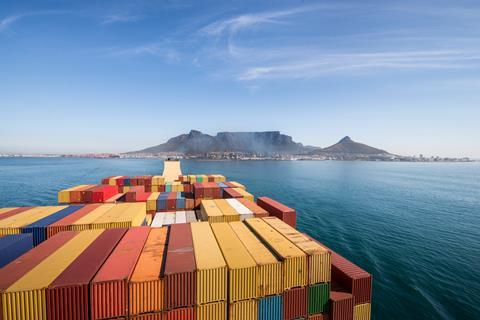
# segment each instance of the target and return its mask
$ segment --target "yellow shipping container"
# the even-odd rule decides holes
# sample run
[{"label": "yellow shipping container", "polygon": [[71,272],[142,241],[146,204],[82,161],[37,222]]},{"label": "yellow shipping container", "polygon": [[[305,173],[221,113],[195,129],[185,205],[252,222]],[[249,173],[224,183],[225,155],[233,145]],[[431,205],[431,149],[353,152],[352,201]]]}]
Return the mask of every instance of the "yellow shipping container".
[{"label": "yellow shipping container", "polygon": [[111,224],[110,228],[127,228],[132,227],[139,226],[143,225],[146,219],[146,203],[142,202],[134,203],[129,204],[128,208],[119,215]]},{"label": "yellow shipping container", "polygon": [[0,211],[0,215],[7,212],[18,208],[16,207],[12,207],[8,208],[1,208]]},{"label": "yellow shipping container", "polygon": [[366,304],[362,304],[356,305],[354,307],[354,315],[353,319],[356,320],[370,320],[371,318],[371,304],[369,303],[364,303]]},{"label": "yellow shipping container", "polygon": [[279,294],[283,292],[282,271],[282,263],[278,261],[276,257],[266,248],[246,226],[243,222],[231,222],[230,226],[233,230],[257,264],[257,273],[259,280],[259,289],[258,296],[262,297],[270,295]]},{"label": "yellow shipping container", "polygon": [[192,184],[197,182],[196,177],[196,175],[188,175],[188,179],[191,184]]},{"label": "yellow shipping container", "polygon": [[262,219],[267,222],[271,226],[308,255],[308,268],[309,277],[308,275],[309,284],[313,284],[331,281],[331,255],[329,251],[314,241],[311,240],[300,232],[281,220],[275,217],[266,217]]},{"label": "yellow shipping container", "polygon": [[80,233],[70,240],[13,284],[2,294],[3,320],[38,320],[47,319],[46,308],[45,288],[52,282],[104,231],[102,230],[93,230]]},{"label": "yellow shipping container", "polygon": [[117,179],[123,177],[121,176],[116,176],[109,179],[109,185],[115,185],[113,186],[117,185],[116,182]]},{"label": "yellow shipping container", "polygon": [[210,303],[202,305],[197,306],[197,315],[196,319],[199,320],[209,320],[213,319],[218,320],[226,320],[227,318],[227,305],[225,301],[222,302]]},{"label": "yellow shipping container", "polygon": [[240,221],[240,216],[238,212],[224,199],[215,199],[214,201],[216,205],[220,210],[224,216],[223,221],[226,222],[236,221]]},{"label": "yellow shipping container", "polygon": [[254,202],[254,196],[250,193],[241,188],[237,187],[232,189],[234,190],[241,194],[243,198],[244,198],[253,202]]},{"label": "yellow shipping container", "polygon": [[63,209],[67,208],[67,206],[44,206],[42,207],[35,207],[31,209],[5,219],[0,220],[0,235],[17,234],[21,233],[22,227],[26,226],[46,217],[51,215]]},{"label": "yellow shipping container", "polygon": [[148,198],[146,202],[146,210],[149,211],[156,211],[157,207],[157,200],[160,194],[160,192],[153,192],[153,190],[151,194]]},{"label": "yellow shipping container", "polygon": [[225,219],[223,214],[221,210],[217,206],[214,200],[202,200],[201,203],[200,213],[201,213],[202,220],[207,221],[210,223],[225,222]]},{"label": "yellow shipping container", "polygon": [[228,319],[231,320],[256,320],[258,317],[258,301],[254,299],[249,300],[240,301],[229,304],[229,311],[228,309],[229,314]]},{"label": "yellow shipping container", "polygon": [[115,204],[102,204],[97,208],[92,211],[85,216],[76,221],[71,225],[70,229],[73,231],[80,231],[89,229],[91,224],[104,215],[110,210],[115,207]]},{"label": "yellow shipping container", "polygon": [[216,223],[211,225],[214,234],[228,267],[228,274],[229,302],[232,302],[249,299],[256,298],[259,291],[259,284],[257,276],[257,267],[256,263],[245,248],[242,243],[228,223]]},{"label": "yellow shipping container", "polygon": [[157,186],[166,184],[165,183],[165,178],[162,176],[153,176],[152,179],[152,186]]},{"label": "yellow shipping container", "polygon": [[283,272],[283,284],[285,290],[295,287],[302,286],[306,286],[308,282],[307,255],[286,238],[263,220],[259,218],[251,218],[244,221],[252,230],[271,250],[275,252],[282,262]]},{"label": "yellow shipping container", "polygon": [[103,215],[98,218],[98,219],[91,223],[90,228],[91,229],[106,229],[111,228],[113,227],[113,223],[117,221],[122,214],[128,209],[130,208],[131,204],[132,203],[122,203],[120,204],[114,204],[114,206]]},{"label": "yellow shipping container", "polygon": [[242,184],[239,183],[235,181],[230,182],[238,188],[242,188],[240,189],[246,190],[246,187]]},{"label": "yellow shipping container", "polygon": [[227,266],[209,223],[207,222],[194,222],[189,225],[191,226],[195,257],[197,269],[197,304],[203,304],[212,302],[225,301],[227,298]]},{"label": "yellow shipping container", "polygon": [[79,185],[74,187],[73,187],[62,190],[58,192],[58,202],[59,204],[64,203],[70,203],[70,191],[74,191],[81,188],[88,186],[86,185]]}]

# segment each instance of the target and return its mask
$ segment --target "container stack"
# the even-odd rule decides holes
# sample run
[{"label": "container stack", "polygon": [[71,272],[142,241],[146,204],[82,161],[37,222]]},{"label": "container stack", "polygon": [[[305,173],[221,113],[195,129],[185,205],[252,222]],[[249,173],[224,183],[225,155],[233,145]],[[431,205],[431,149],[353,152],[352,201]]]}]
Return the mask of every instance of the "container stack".
[{"label": "container stack", "polygon": [[293,209],[279,202],[267,197],[259,197],[257,200],[257,205],[266,210],[270,214],[268,215],[274,216],[285,222],[294,228],[296,227],[296,211]]}]

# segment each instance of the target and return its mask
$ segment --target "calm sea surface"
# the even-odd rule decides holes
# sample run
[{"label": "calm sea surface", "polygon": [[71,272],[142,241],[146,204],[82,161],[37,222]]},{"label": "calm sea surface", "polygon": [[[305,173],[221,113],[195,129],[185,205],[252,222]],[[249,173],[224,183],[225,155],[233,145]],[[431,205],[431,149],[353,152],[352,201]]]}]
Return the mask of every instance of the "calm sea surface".
[{"label": "calm sea surface", "polygon": [[[430,163],[332,162],[273,162],[269,161],[219,162],[182,161],[183,173],[218,173],[245,184],[253,194],[273,197],[298,210],[298,228],[308,233],[362,267],[374,275],[373,313],[374,319],[480,319],[480,163]],[[0,207],[55,204],[57,191],[77,184],[98,183],[102,177],[113,175],[161,174],[163,167],[162,161],[154,160],[98,159],[70,159],[0,158]]]}]

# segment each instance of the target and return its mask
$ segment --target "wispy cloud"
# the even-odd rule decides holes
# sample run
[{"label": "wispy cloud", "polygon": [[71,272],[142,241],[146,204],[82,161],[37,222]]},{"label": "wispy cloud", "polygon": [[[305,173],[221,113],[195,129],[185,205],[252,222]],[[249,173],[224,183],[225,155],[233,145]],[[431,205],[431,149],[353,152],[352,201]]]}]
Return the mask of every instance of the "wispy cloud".
[{"label": "wispy cloud", "polygon": [[157,43],[151,43],[132,47],[124,48],[110,48],[105,51],[106,55],[111,56],[126,56],[124,57],[133,56],[148,55],[160,57],[169,62],[179,62],[181,59],[180,53],[175,49],[168,45],[168,43],[161,42]]},{"label": "wispy cloud", "polygon": [[102,20],[101,24],[106,24],[123,23],[130,22],[135,22],[140,20],[144,17],[142,15],[125,13],[116,13],[108,15]]},{"label": "wispy cloud", "polygon": [[408,69],[412,70],[427,69],[447,69],[480,68],[480,51],[411,51],[362,53],[318,54],[312,57],[308,56],[298,60],[286,60],[278,63],[247,67],[235,76],[236,79],[242,81],[249,81],[263,79],[286,79],[313,78],[327,75],[343,73],[351,74],[357,72],[370,72],[393,69]]},{"label": "wispy cloud", "polygon": [[305,6],[276,11],[269,11],[260,13],[239,15],[232,18],[227,19],[214,22],[204,27],[200,30],[202,34],[213,36],[216,36],[228,33],[234,33],[242,29],[265,23],[281,23],[283,18],[303,13],[319,10],[326,7],[317,5],[315,6]]},{"label": "wispy cloud", "polygon": [[68,11],[56,10],[42,10],[40,11],[34,11],[11,15],[6,17],[1,20],[0,21],[0,31],[8,29],[10,26],[22,19],[33,16],[46,15],[64,14],[68,14],[72,12]]}]

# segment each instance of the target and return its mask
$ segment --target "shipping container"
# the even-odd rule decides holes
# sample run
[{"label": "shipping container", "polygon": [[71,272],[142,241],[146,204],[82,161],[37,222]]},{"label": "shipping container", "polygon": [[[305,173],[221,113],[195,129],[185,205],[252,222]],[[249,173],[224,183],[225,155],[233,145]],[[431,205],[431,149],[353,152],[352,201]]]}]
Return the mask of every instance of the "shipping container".
[{"label": "shipping container", "polygon": [[239,192],[234,189],[236,188],[225,188],[223,189],[222,190],[222,197],[226,199],[231,198],[243,198],[243,195],[239,193]]},{"label": "shipping container", "polygon": [[157,213],[156,213],[151,224],[151,227],[154,228],[158,228],[163,226],[164,216],[165,218],[165,213],[161,212]]},{"label": "shipping container", "polygon": [[90,293],[91,319],[100,319],[118,317],[124,317],[128,315],[128,309],[127,296],[128,294],[127,283],[132,273],[143,248],[146,240],[150,231],[149,227],[138,227],[129,229],[100,269],[92,281],[90,288]]},{"label": "shipping container", "polygon": [[71,230],[79,231],[86,230],[90,229],[90,226],[98,219],[104,215],[110,210],[115,207],[115,204],[104,204],[100,205],[96,208],[83,217],[72,223],[71,228]]},{"label": "shipping container", "polygon": [[257,298],[260,290],[257,273],[257,267],[256,263],[228,223],[218,223],[210,225],[228,267],[228,299],[230,303],[237,301]]},{"label": "shipping container", "polygon": [[302,318],[307,318],[307,287],[302,287],[300,288],[295,288],[288,290],[283,293],[283,310],[284,320],[288,320]]},{"label": "shipping container", "polygon": [[160,192],[152,192],[147,200],[146,205],[146,210],[148,211],[152,211],[156,212],[157,210],[157,201],[160,194]]},{"label": "shipping container", "polygon": [[0,220],[0,235],[17,234],[22,233],[22,228],[39,220],[49,216],[61,210],[66,208],[68,206],[45,206],[43,207],[35,207],[5,219]]},{"label": "shipping container", "polygon": [[170,227],[168,248],[167,249],[164,273],[165,289],[165,305],[167,309],[192,306],[196,303],[196,293],[197,288],[196,267],[194,250],[193,246],[192,231],[189,224],[181,223],[183,224],[175,224]]},{"label": "shipping container", "polygon": [[66,231],[71,230],[71,225],[75,222],[84,217],[94,210],[99,207],[99,204],[88,204],[71,214],[51,224],[47,228],[47,239],[62,231]]},{"label": "shipping container", "polygon": [[356,320],[370,320],[371,318],[371,304],[369,303],[365,303],[363,304],[359,304],[354,306],[353,311],[353,319]]},{"label": "shipping container", "polygon": [[259,299],[258,304],[258,320],[283,320],[283,295],[274,295]]},{"label": "shipping container", "polygon": [[227,201],[230,206],[234,208],[234,209],[239,215],[240,221],[242,221],[249,218],[253,218],[254,216],[253,212],[239,201],[237,200],[239,199],[235,199],[231,198],[233,199],[228,199],[224,200]]},{"label": "shipping container", "polygon": [[111,227],[114,228],[131,227],[140,226],[144,225],[146,218],[146,205],[143,201],[142,203],[131,203],[127,209],[116,218],[113,222]]},{"label": "shipping container", "polygon": [[300,232],[276,217],[265,217],[263,220],[303,251],[308,257],[308,283],[313,284],[327,282],[331,281],[331,259],[329,250],[320,245],[316,242],[311,240]]},{"label": "shipping container", "polygon": [[46,303],[47,319],[52,320],[61,320],[65,319],[80,320],[89,320],[89,284],[92,279],[125,233],[127,229],[112,229],[104,231],[48,286],[46,292]]},{"label": "shipping container", "polygon": [[306,286],[308,282],[307,255],[272,227],[260,218],[245,219],[245,222],[254,233],[262,240],[264,244],[272,250],[282,262],[283,272],[283,284],[285,290],[296,287]]},{"label": "shipping container", "polygon": [[47,239],[47,229],[49,225],[58,221],[70,215],[83,208],[83,206],[79,205],[73,205],[67,207],[52,214],[46,217],[36,221],[22,228],[22,233],[31,233],[33,236],[33,245],[36,246]]},{"label": "shipping container", "polygon": [[70,199],[69,203],[73,203],[71,204],[77,203],[81,203],[82,201],[82,192],[86,190],[96,186],[97,185],[86,185],[82,187],[74,189],[69,192],[70,193],[69,197]]},{"label": "shipping container", "polygon": [[197,221],[197,217],[196,216],[195,211],[189,210],[191,211],[186,211],[186,222],[188,223],[195,222]]},{"label": "shipping container", "polygon": [[14,235],[8,235],[0,238],[0,269],[9,263],[33,248],[33,234],[16,234]]},{"label": "shipping container", "polygon": [[70,192],[76,190],[82,189],[86,187],[88,185],[79,185],[74,187],[73,187],[59,191],[58,194],[58,202],[59,204],[63,204],[70,203]]},{"label": "shipping container", "polygon": [[186,212],[184,211],[176,211],[175,214],[175,224],[186,223]]},{"label": "shipping container", "polygon": [[214,200],[202,200],[200,210],[202,218],[203,221],[207,221],[210,223],[225,222],[223,212],[219,209]]},{"label": "shipping container", "polygon": [[114,227],[114,223],[119,217],[122,213],[129,209],[132,204],[130,203],[123,203],[121,204],[117,204],[113,205],[111,209],[107,211],[101,216],[90,224],[89,228],[92,229],[106,229]]},{"label": "shipping container", "polygon": [[353,320],[353,297],[351,294],[342,292],[332,291],[330,293],[330,303],[329,310],[330,320]]},{"label": "shipping container", "polygon": [[240,221],[240,216],[238,212],[225,200],[227,199],[215,199],[217,200],[212,200],[214,201],[216,206],[219,208],[223,215],[223,222]]},{"label": "shipping container", "polygon": [[164,215],[163,221],[163,225],[167,225],[166,226],[175,224],[175,218],[176,214],[173,212],[165,212]]},{"label": "shipping container", "polygon": [[129,282],[129,314],[132,315],[150,312],[158,312],[163,310],[164,304],[164,281],[161,277],[161,272],[163,267],[165,246],[166,246],[168,229],[167,227],[151,229],[138,261],[133,272]]},{"label": "shipping container", "polygon": [[157,211],[163,210],[167,210],[167,199],[169,195],[169,193],[165,192],[161,192],[158,198],[157,199]]},{"label": "shipping container", "polygon": [[257,273],[259,285],[259,292],[256,294],[260,297],[277,294],[280,294],[283,290],[282,264],[255,236],[246,226],[243,222],[231,222],[230,226],[257,264]]},{"label": "shipping container", "polygon": [[330,319],[328,314],[316,314],[314,315],[309,315],[308,319],[311,320],[328,320]]},{"label": "shipping container", "polygon": [[165,184],[165,180],[163,176],[153,176],[152,179],[152,186],[155,185],[163,185]]},{"label": "shipping container", "polygon": [[200,305],[197,306],[197,320],[213,320],[211,319],[220,320],[227,320],[227,305],[226,301],[220,301],[222,302],[217,302],[204,304]]},{"label": "shipping container", "polygon": [[192,234],[197,271],[197,304],[203,304],[212,302],[225,301],[227,298],[227,267],[221,251],[217,243],[209,223],[207,222],[195,222],[190,224],[192,230]]},{"label": "shipping container", "polygon": [[269,215],[274,216],[285,222],[294,228],[296,227],[296,211],[293,209],[279,202],[267,197],[258,197],[257,200],[257,204],[264,209],[269,212]]},{"label": "shipping container", "polygon": [[160,313],[150,313],[134,315],[130,316],[129,319],[134,320],[164,320],[163,315],[160,311]]},{"label": "shipping container", "polygon": [[265,217],[269,216],[269,213],[264,209],[259,206],[254,202],[247,200],[248,199],[239,198],[238,201],[250,210],[252,211],[254,216],[257,217]]},{"label": "shipping container", "polygon": [[35,208],[33,207],[19,207],[17,208],[4,208],[2,209],[7,209],[9,210],[4,210],[0,216],[0,220],[2,220],[10,217],[23,212]]},{"label": "shipping container", "polygon": [[234,188],[232,189],[239,193],[242,197],[243,198],[253,202],[254,200],[254,198],[252,194],[248,192],[241,188]]},{"label": "shipping container", "polygon": [[330,287],[329,283],[322,283],[320,284],[310,285],[308,288],[308,314],[311,315],[321,313],[328,313],[329,298],[330,292]]},{"label": "shipping container", "polygon": [[258,320],[258,301],[255,299],[248,300],[238,301],[228,304],[228,320]]},{"label": "shipping container", "polygon": [[46,288],[60,274],[101,234],[102,230],[90,230],[78,234],[58,249],[14,283],[2,294],[3,306],[9,306],[3,309],[3,319],[6,320],[12,319],[39,320],[47,319],[45,294]]}]

